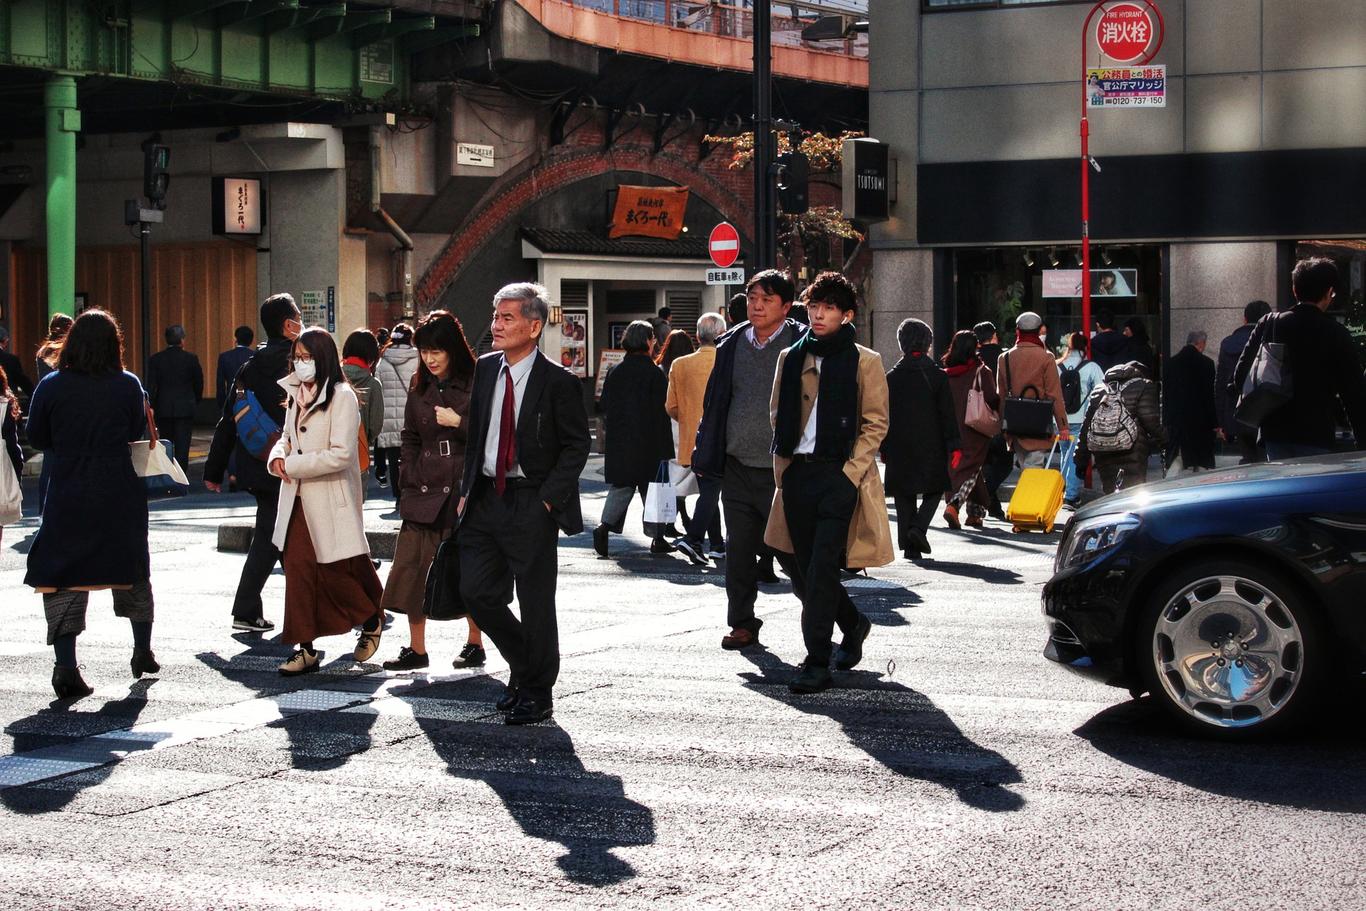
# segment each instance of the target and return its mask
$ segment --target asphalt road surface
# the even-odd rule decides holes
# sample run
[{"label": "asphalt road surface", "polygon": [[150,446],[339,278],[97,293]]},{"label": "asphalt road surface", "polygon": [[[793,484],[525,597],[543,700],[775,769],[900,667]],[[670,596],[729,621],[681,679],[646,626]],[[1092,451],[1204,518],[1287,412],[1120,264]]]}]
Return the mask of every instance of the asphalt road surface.
[{"label": "asphalt road surface", "polygon": [[[799,607],[786,585],[767,587],[760,600],[764,649],[725,653],[723,573],[647,553],[636,504],[609,560],[597,559],[586,534],[561,541],[559,614],[564,658],[552,724],[506,728],[492,708],[507,673],[493,652],[488,675],[456,674],[449,664],[463,642],[463,623],[429,625],[432,676],[399,677],[350,661],[351,636],[322,641],[324,672],[288,682],[274,671],[288,647],[229,629],[229,608],[242,557],[215,551],[216,524],[244,511],[244,498],[197,497],[155,506],[152,539],[159,677],[131,680],[128,624],[113,617],[108,594],[95,594],[79,655],[96,695],[72,704],[53,703],[40,599],[21,585],[31,521],[5,530],[0,570],[3,741],[0,745],[0,844],[6,909],[526,908],[1251,909],[1366,909],[1366,719],[1359,707],[1296,739],[1233,748],[1187,738],[1169,728],[1148,701],[1078,679],[1044,661],[1038,591],[1051,570],[1053,540],[992,524],[984,533],[932,530],[933,562],[888,566],[852,583],[856,602],[874,621],[863,664],[824,695],[793,697],[786,688],[800,658]],[[407,640],[402,618],[386,633],[378,659],[391,658]],[[280,621],[283,576],[267,586],[268,617]],[[595,519],[603,490],[590,482],[584,511]],[[371,525],[386,525],[384,503],[369,504]]]}]

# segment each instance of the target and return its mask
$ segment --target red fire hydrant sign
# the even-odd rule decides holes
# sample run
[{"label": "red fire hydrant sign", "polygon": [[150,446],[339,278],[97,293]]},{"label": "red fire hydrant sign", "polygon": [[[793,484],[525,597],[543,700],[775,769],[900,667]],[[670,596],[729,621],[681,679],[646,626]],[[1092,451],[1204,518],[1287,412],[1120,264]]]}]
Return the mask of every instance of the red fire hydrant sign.
[{"label": "red fire hydrant sign", "polygon": [[1125,63],[1142,57],[1155,37],[1153,23],[1146,8],[1130,3],[1121,3],[1107,9],[1098,21],[1096,28],[1096,41],[1102,54],[1118,63]]}]

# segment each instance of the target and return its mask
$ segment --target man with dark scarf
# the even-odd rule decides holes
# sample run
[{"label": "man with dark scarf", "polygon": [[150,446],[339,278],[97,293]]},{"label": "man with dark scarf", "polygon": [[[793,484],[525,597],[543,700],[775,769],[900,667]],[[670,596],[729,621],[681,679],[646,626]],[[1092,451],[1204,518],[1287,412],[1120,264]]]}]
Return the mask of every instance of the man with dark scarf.
[{"label": "man with dark scarf", "polygon": [[797,591],[803,603],[802,629],[807,653],[800,672],[788,688],[795,693],[815,693],[831,686],[832,629],[838,625],[844,636],[834,659],[837,668],[848,671],[858,664],[872,623],[856,609],[840,581],[840,568],[884,565],[892,560],[890,529],[875,458],[888,429],[888,389],[880,355],[855,343],[856,288],[842,275],[829,271],[818,276],[807,291],[811,331],[780,355],[773,392],[775,474],[780,491],[770,518],[766,542],[778,550],[795,554]]}]

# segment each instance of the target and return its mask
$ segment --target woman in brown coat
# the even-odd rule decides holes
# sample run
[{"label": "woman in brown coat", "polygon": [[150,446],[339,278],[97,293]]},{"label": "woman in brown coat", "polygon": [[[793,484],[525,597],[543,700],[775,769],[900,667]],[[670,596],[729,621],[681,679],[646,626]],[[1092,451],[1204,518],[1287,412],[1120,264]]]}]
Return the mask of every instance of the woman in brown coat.
[{"label": "woman in brown coat", "polygon": [[[413,339],[421,360],[406,400],[399,466],[399,512],[403,521],[384,597],[384,609],[407,615],[411,644],[400,649],[397,659],[383,662],[386,670],[414,670],[428,667],[423,606],[426,576],[439,543],[454,527],[460,484],[463,477],[468,418],[475,360],[459,321],[445,310],[432,311],[419,325]],[[486,658],[480,631],[470,619],[467,643],[454,663],[456,669],[484,665]]]},{"label": "woman in brown coat", "polygon": [[[944,361],[960,435],[961,456],[957,462],[950,465],[949,499],[943,515],[950,528],[959,528],[963,524],[979,529],[991,503],[982,469],[988,457],[992,438],[965,424],[968,395],[973,388],[980,388],[990,408],[999,411],[999,400],[991,370],[977,358],[977,336],[970,330],[961,330],[954,335]],[[960,515],[965,506],[968,513],[966,520],[960,523]]]}]

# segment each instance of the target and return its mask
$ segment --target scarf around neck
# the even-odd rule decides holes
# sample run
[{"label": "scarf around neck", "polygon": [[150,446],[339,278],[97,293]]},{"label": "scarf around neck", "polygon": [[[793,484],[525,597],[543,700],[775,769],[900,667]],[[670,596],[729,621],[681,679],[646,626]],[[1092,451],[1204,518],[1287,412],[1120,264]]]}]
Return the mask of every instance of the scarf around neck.
[{"label": "scarf around neck", "polygon": [[807,354],[822,358],[819,377],[815,455],[819,457],[847,459],[859,429],[859,416],[857,412],[859,354],[855,343],[856,333],[853,324],[845,324],[836,332],[824,338],[817,337],[814,332],[808,332],[788,349],[780,379],[779,396],[772,452],[785,457],[792,457],[804,429],[801,423],[802,397],[802,376]]},{"label": "scarf around neck", "polygon": [[1017,329],[1016,342],[1016,346],[1019,347],[1028,344],[1040,347],[1046,347],[1039,336],[1039,331],[1035,330],[1031,332]]}]

